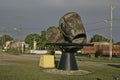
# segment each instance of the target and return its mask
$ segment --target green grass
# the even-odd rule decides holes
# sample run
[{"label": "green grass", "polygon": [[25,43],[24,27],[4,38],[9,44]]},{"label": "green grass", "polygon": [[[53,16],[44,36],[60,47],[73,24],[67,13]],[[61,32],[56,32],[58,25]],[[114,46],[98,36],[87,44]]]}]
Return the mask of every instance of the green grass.
[{"label": "green grass", "polygon": [[100,62],[105,62],[116,63],[120,63],[120,58],[114,58],[114,57],[110,60],[109,61],[109,57],[101,57],[95,58],[97,57],[91,57],[81,56],[77,56],[77,60],[82,61],[87,61]]},{"label": "green grass", "polygon": [[113,80],[113,75],[118,74],[120,75],[120,68],[113,67],[107,66],[84,66],[86,65],[79,66],[80,69],[87,70],[92,72],[91,74],[83,75],[68,75],[56,74],[48,73],[43,71],[44,69],[39,67],[39,65],[38,67],[39,61],[35,60],[26,60],[28,61],[21,60],[23,61],[17,60],[18,61],[11,60],[9,61],[5,60],[5,62],[8,62],[13,64],[7,65],[0,65],[0,80],[97,80],[97,78],[100,78],[102,80]]},{"label": "green grass", "polygon": [[88,80],[86,79],[91,80],[95,80],[96,78],[100,78],[102,80],[112,80],[113,76],[113,75],[120,74],[120,69],[114,67],[102,66],[82,66],[79,68],[90,71],[93,73],[91,74],[90,74],[86,76],[87,75],[81,76],[82,78],[82,80]]},{"label": "green grass", "polygon": [[66,77],[63,75],[57,75],[55,76],[54,74],[50,74],[43,72],[43,69],[38,66],[38,63],[40,62],[36,61],[8,61],[15,64],[9,65],[0,65],[0,80],[54,80],[52,79],[62,80],[63,76]]}]

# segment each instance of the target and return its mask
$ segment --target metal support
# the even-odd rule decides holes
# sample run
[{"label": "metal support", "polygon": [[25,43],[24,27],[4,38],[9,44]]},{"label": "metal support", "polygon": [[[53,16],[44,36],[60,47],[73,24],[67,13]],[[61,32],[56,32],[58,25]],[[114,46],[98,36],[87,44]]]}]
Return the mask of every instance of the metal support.
[{"label": "metal support", "polygon": [[58,68],[60,70],[66,70],[68,71],[73,70],[78,70],[78,69],[75,57],[74,53],[68,52],[63,52],[61,56],[60,62]]},{"label": "metal support", "polygon": [[93,46],[93,44],[87,44],[83,43],[85,44],[81,43],[48,43],[45,45],[50,45],[57,46],[62,52],[62,53],[59,64],[57,68],[60,70],[64,70],[69,71],[74,70],[78,70],[78,69],[75,57],[75,53],[79,50],[84,46]]}]

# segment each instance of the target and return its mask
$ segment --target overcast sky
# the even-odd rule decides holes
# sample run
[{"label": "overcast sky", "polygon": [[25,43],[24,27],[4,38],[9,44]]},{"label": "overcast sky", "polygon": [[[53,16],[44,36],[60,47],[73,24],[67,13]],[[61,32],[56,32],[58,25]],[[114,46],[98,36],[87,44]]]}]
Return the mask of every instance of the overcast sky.
[{"label": "overcast sky", "polygon": [[113,11],[113,37],[114,41],[120,41],[120,4],[120,0],[0,0],[0,35],[3,35],[1,34],[6,33],[16,38],[17,38],[17,29],[19,24],[21,23],[22,27],[21,38],[24,39],[26,35],[33,33],[38,33],[38,34],[42,31],[47,29],[48,27],[53,26],[59,26],[59,19],[65,14],[69,12],[76,12],[80,15],[87,33],[88,40],[95,34],[99,34],[103,35],[107,38],[109,38],[109,22],[105,23],[104,24],[104,20],[108,20],[110,17],[110,10],[109,6],[111,3],[115,7]]}]

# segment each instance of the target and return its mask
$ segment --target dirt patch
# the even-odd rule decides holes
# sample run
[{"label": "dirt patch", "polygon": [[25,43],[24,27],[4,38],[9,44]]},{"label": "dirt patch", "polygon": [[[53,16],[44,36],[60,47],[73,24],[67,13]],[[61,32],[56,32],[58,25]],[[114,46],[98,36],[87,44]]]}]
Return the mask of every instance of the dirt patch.
[{"label": "dirt patch", "polygon": [[39,59],[39,55],[14,55],[3,53],[1,54],[0,55],[0,60],[38,60]]},{"label": "dirt patch", "polygon": [[54,74],[58,74],[71,75],[81,75],[90,74],[91,72],[83,70],[79,70],[67,71],[55,69],[47,69],[43,71],[46,72]]},{"label": "dirt patch", "polygon": [[9,61],[16,61],[29,60],[39,60],[39,55],[13,55],[4,53],[0,53],[0,65],[7,65],[16,64]]}]

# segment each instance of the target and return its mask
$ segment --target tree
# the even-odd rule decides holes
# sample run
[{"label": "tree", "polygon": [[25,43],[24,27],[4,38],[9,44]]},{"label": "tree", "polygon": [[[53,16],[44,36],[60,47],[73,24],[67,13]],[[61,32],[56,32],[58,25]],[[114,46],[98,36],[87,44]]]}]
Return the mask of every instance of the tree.
[{"label": "tree", "polygon": [[29,44],[29,46],[32,50],[33,46],[34,39],[37,43],[37,47],[39,45],[40,37],[40,35],[36,34],[30,34],[28,35],[27,35],[24,41],[25,41],[25,43]]},{"label": "tree", "polygon": [[0,39],[0,45],[5,45],[6,41],[10,41],[14,39],[9,35],[5,34],[1,36]]},{"label": "tree", "polygon": [[101,35],[95,34],[97,35],[95,35],[91,38],[90,42],[109,42],[109,39],[106,38]]},{"label": "tree", "polygon": [[39,43],[39,48],[41,49],[45,49],[45,46],[47,45],[45,45],[47,41],[46,40],[46,31],[41,31],[40,40],[38,43]]},{"label": "tree", "polygon": [[116,42],[118,43],[114,43],[120,45],[120,42]]}]

